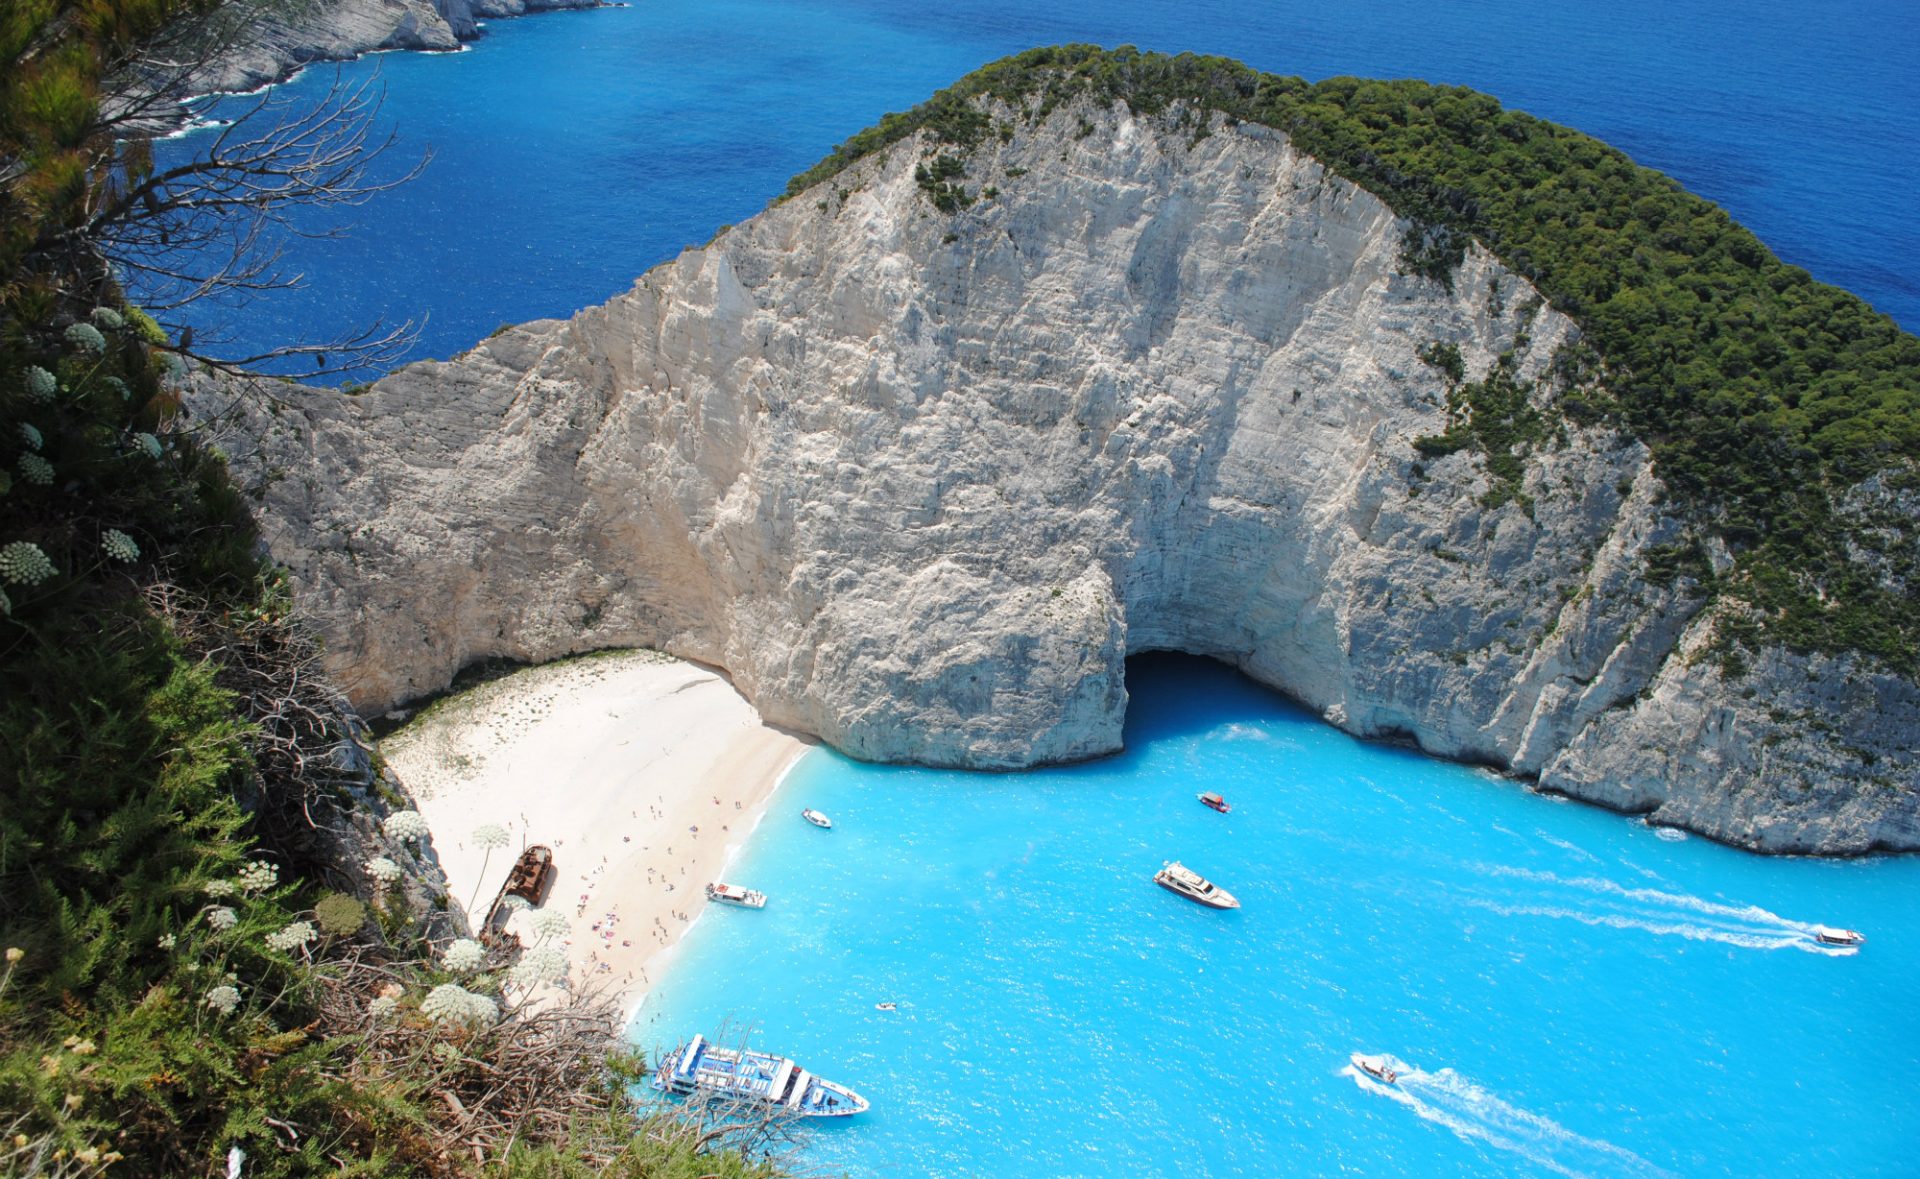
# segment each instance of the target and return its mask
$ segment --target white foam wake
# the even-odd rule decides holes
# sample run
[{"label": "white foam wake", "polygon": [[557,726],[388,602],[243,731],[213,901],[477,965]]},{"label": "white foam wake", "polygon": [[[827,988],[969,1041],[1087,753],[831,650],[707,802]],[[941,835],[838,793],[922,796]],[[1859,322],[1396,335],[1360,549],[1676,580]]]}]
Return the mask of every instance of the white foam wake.
[{"label": "white foam wake", "polygon": [[1396,1101],[1425,1120],[1443,1126],[1465,1141],[1481,1143],[1519,1155],[1538,1167],[1570,1179],[1655,1179],[1672,1175],[1632,1152],[1602,1140],[1583,1137],[1552,1120],[1508,1103],[1471,1080],[1447,1068],[1430,1073],[1387,1055],[1387,1065],[1398,1073],[1397,1084],[1387,1085],[1363,1074],[1349,1063],[1341,1071],[1365,1091]]},{"label": "white foam wake", "polygon": [[1483,875],[1526,881],[1535,887],[1524,897],[1466,898],[1467,902],[1507,916],[1539,916],[1574,920],[1589,925],[1642,931],[1759,950],[1794,949],[1831,956],[1856,954],[1857,948],[1826,945],[1816,940],[1817,925],[1784,917],[1756,905],[1738,906],[1651,888],[1631,888],[1596,876],[1563,877],[1554,873],[1503,866],[1483,867]]}]

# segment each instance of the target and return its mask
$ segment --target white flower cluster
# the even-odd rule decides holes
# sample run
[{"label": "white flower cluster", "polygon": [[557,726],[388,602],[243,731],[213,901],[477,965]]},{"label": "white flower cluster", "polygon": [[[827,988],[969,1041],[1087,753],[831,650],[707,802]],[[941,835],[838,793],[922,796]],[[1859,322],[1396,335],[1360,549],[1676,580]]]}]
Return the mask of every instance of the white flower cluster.
[{"label": "white flower cluster", "polygon": [[122,401],[130,400],[131,392],[125,382],[116,376],[108,376],[103,379],[103,384],[109,389],[117,393]]},{"label": "white flower cluster", "polygon": [[216,930],[223,931],[230,929],[237,923],[237,913],[231,908],[222,906],[210,908],[207,912],[207,918],[209,925]]},{"label": "white flower cluster", "polygon": [[221,898],[232,896],[236,890],[236,886],[232,881],[218,879],[207,882],[203,890],[208,897]]},{"label": "white flower cluster", "polygon": [[238,872],[238,882],[241,888],[249,893],[260,893],[273,888],[278,882],[278,871],[276,866],[266,861],[251,861]]},{"label": "white flower cluster", "polygon": [[164,951],[170,951],[176,948],[177,942],[176,934],[167,933],[160,936],[157,941],[158,948]]},{"label": "white flower cluster", "polygon": [[368,1005],[368,1014],[375,1019],[383,1019],[393,1016],[398,1008],[397,1000],[389,996],[379,996],[370,1001]]},{"label": "white flower cluster", "polygon": [[380,856],[369,859],[365,865],[366,872],[378,883],[383,886],[390,886],[399,881],[403,873],[401,867],[389,857]]},{"label": "white flower cluster", "polygon": [[455,941],[449,945],[443,954],[443,965],[450,971],[457,973],[468,973],[478,968],[485,959],[485,949],[479,942],[472,939],[463,938]]},{"label": "white flower cluster", "polygon": [[134,440],[139,449],[152,458],[157,460],[163,456],[163,447],[157,437],[151,433],[139,432],[134,435]]},{"label": "white flower cluster", "polygon": [[509,915],[532,907],[530,903],[525,897],[518,894],[507,894],[500,902],[500,908],[504,909]]},{"label": "white flower cluster", "polygon": [[447,983],[435,987],[422,1001],[420,1009],[424,1016],[444,1024],[490,1025],[498,1018],[498,1007],[491,998],[468,991],[457,984]]},{"label": "white flower cluster", "polygon": [[67,328],[63,334],[65,341],[79,352],[89,355],[98,356],[104,353],[106,345],[105,338],[99,330],[90,324],[76,323]]},{"label": "white flower cluster", "polygon": [[30,366],[25,372],[25,384],[28,397],[32,400],[40,402],[47,402],[54,399],[58,391],[58,381],[52,373],[40,366]]},{"label": "white flower cluster", "polygon": [[32,453],[23,453],[17,463],[22,479],[29,484],[44,486],[49,485],[53,482],[54,468],[43,456]]},{"label": "white flower cluster", "polygon": [[317,933],[312,923],[303,920],[290,923],[280,930],[267,936],[265,940],[268,947],[276,951],[289,952],[302,948],[316,939]]},{"label": "white flower cluster", "polygon": [[566,968],[566,957],[557,947],[540,946],[525,952],[509,973],[511,984],[522,989],[529,989],[540,984],[552,981],[562,976]]},{"label": "white flower cluster", "polygon": [[103,534],[102,549],[109,557],[122,562],[130,563],[139,559],[140,551],[135,541],[125,533],[116,529],[109,529]]},{"label": "white flower cluster", "polygon": [[91,313],[90,318],[93,324],[103,331],[116,331],[122,329],[125,325],[125,319],[118,311],[110,307],[96,307]]},{"label": "white flower cluster", "polygon": [[562,937],[570,931],[570,923],[563,913],[552,910],[542,910],[532,917],[533,930],[543,939]]},{"label": "white flower cluster", "polygon": [[477,828],[472,832],[472,837],[477,846],[484,850],[491,851],[507,846],[509,839],[508,830],[496,823],[488,823]]},{"label": "white flower cluster", "polygon": [[207,1006],[222,1014],[230,1014],[238,1007],[240,995],[237,989],[230,985],[221,985],[210,990],[206,996],[205,1001]]},{"label": "white flower cluster", "polygon": [[31,449],[37,451],[41,449],[44,443],[44,439],[40,431],[29,423],[21,422],[19,426],[19,431],[24,442]]},{"label": "white flower cluster", "polygon": [[55,576],[55,569],[46,555],[37,545],[27,542],[13,542],[0,549],[0,580],[12,583],[31,586]]},{"label": "white flower cluster", "polygon": [[394,811],[383,821],[383,829],[388,835],[401,840],[413,840],[425,837],[431,832],[428,823],[417,811],[410,810]]}]

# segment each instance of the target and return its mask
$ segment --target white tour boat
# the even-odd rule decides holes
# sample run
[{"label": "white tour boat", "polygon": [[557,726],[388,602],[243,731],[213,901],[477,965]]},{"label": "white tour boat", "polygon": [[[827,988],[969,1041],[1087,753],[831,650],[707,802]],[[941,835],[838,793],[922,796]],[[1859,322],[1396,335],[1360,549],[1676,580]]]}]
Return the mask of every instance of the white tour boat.
[{"label": "white tour boat", "polygon": [[757,890],[752,890],[721,882],[707,884],[705,892],[708,899],[715,902],[756,909],[764,908],[767,902],[765,894]]},{"label": "white tour boat", "polygon": [[815,826],[824,829],[832,829],[833,824],[830,818],[820,811],[810,808],[806,808],[801,812],[803,819]]},{"label": "white tour boat", "polygon": [[1236,909],[1240,904],[1233,895],[1177,862],[1168,862],[1153,878],[1155,883],[1190,900],[1217,909]]},{"label": "white tour boat", "polygon": [[1357,1052],[1350,1055],[1350,1061],[1355,1068],[1368,1077],[1389,1085],[1397,1083],[1398,1073],[1388,1065],[1386,1058],[1379,1056],[1369,1056]]},{"label": "white tour boat", "polygon": [[870,1108],[868,1101],[847,1087],[813,1075],[792,1060],[763,1052],[717,1047],[698,1034],[691,1041],[662,1058],[652,1080],[654,1087],[664,1092],[684,1095],[703,1094],[721,1099],[788,1111],[803,1117],[843,1117],[861,1113]]}]

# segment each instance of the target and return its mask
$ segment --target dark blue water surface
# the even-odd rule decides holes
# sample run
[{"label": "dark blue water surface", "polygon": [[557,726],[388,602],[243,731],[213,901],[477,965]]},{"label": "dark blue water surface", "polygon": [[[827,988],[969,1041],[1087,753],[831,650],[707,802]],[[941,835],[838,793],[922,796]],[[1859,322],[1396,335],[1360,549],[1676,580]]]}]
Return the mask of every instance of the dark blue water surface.
[{"label": "dark blue water surface", "polygon": [[[1006,776],[866,765],[817,749],[792,771],[727,877],[770,895],[765,910],[707,909],[634,1021],[637,1041],[652,1051],[727,1027],[867,1096],[873,1111],[811,1137],[809,1162],[854,1176],[1139,1177],[1168,1176],[1721,1176],[1756,1179],[1920,1174],[1920,1011],[1919,859],[1828,860],[1756,857],[1575,803],[1546,801],[1488,773],[1349,738],[1217,664],[1163,657],[1131,661],[1125,755],[1084,765]],[[1211,912],[1153,886],[1150,876],[1176,858],[1238,894],[1239,911]],[[1390,1088],[1355,1073],[1352,1052],[1391,1055],[1404,1075]],[[1813,923],[1855,926],[1871,939],[1857,952],[1818,945]],[[1223,791],[1234,809],[1220,816],[1195,801],[1199,789]],[[826,810],[837,827],[819,832],[798,816],[806,805]]]},{"label": "dark blue water surface", "polygon": [[[1727,207],[1783,257],[1857,293],[1911,329],[1920,325],[1920,11],[1908,0],[1163,0],[642,0],[630,7],[495,22],[468,53],[384,54],[344,68],[349,79],[380,71],[403,155],[435,154],[421,179],[352,212],[348,239],[290,242],[286,262],[309,286],[237,312],[203,305],[190,314],[203,336],[225,333],[235,354],[290,340],[327,337],[376,319],[428,319],[416,356],[451,356],[503,323],[566,314],[624,291],[644,270],[757,211],[837,142],[992,59],[1034,45],[1073,41],[1230,55],[1263,69],[1315,79],[1342,74],[1462,83],[1607,140]],[[335,76],[321,66],[282,90],[317,95]],[[198,137],[170,142],[165,153],[194,151]]]}]

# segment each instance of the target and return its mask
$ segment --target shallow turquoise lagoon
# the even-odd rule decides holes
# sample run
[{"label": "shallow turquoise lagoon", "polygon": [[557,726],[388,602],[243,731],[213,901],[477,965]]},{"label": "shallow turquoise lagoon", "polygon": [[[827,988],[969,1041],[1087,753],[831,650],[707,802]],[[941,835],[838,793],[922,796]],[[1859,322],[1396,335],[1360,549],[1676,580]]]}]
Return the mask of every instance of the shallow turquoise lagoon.
[{"label": "shallow turquoise lagoon", "polygon": [[[1408,1175],[1912,1175],[1920,1165],[1920,1016],[1920,859],[1762,859],[1592,808],[1537,796],[1487,773],[1348,738],[1225,668],[1198,660],[1155,656],[1130,663],[1127,753],[1101,762],[1011,776],[863,765],[817,749],[794,769],[729,875],[773,898],[764,912],[709,909],[635,1020],[635,1038],[651,1049],[727,1025],[872,1099],[870,1115],[811,1134],[810,1163],[857,1176]],[[1179,859],[1238,893],[1240,912],[1208,912],[1149,883],[1164,859]],[[1346,1063],[1352,1051],[1391,1053],[1408,1071],[1396,1090],[1356,1077]],[[1871,939],[1860,952],[1824,950],[1810,939],[1815,921],[1857,928]],[[798,816],[809,804],[831,814],[836,830],[815,831]],[[1211,787],[1234,805],[1223,817],[1194,800]]]}]

